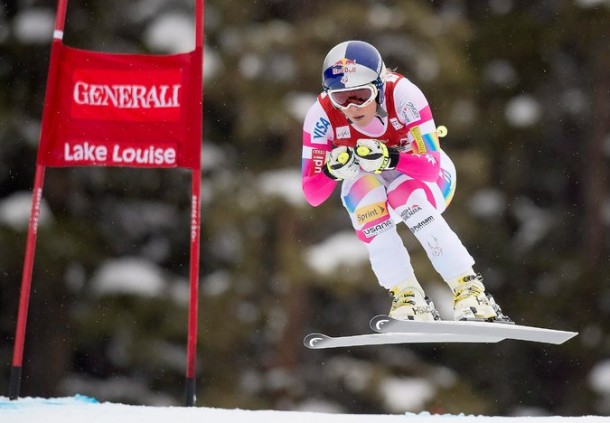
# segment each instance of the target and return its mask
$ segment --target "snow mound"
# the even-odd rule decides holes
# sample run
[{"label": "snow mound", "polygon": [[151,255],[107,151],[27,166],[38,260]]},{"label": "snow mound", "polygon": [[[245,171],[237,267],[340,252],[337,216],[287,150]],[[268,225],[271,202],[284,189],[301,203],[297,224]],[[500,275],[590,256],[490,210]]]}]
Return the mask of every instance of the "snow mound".
[{"label": "snow mound", "polygon": [[36,423],[41,422],[56,423],[103,423],[138,423],[145,422],[149,423],[186,422],[199,421],[203,422],[224,423],[244,422],[253,423],[310,423],[314,421],[318,423],[392,423],[405,422],[407,418],[410,423],[431,423],[450,420],[459,423],[482,423],[490,420],[505,423],[524,420],[528,423],[570,423],[610,423],[610,417],[587,416],[579,417],[496,417],[456,415],[434,415],[427,413],[400,415],[358,415],[269,410],[253,411],[235,409],[233,410],[197,407],[159,407],[137,406],[109,403],[101,403],[92,398],[80,394],[73,397],[44,399],[40,398],[21,398],[15,402],[0,396],[0,421],[15,423]]}]

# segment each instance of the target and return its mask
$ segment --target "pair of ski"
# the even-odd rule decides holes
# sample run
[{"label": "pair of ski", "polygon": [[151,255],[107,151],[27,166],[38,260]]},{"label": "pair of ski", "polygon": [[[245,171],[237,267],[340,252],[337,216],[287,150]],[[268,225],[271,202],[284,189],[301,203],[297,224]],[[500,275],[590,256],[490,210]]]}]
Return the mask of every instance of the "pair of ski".
[{"label": "pair of ski", "polygon": [[375,333],[364,334],[351,336],[331,337],[325,334],[313,333],[306,336],[303,341],[306,348],[315,349],[376,345],[411,343],[496,343],[506,339],[556,344],[562,344],[578,334],[577,332],[563,331],[515,324],[511,323],[468,321],[403,321],[394,319],[386,315],[379,315],[370,320],[370,327]]}]

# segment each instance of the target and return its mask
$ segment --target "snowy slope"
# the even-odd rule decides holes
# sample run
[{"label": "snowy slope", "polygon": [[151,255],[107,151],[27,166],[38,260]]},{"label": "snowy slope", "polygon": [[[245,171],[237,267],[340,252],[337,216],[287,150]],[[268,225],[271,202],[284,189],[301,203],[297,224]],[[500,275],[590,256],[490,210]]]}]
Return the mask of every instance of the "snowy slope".
[{"label": "snowy slope", "polygon": [[493,417],[481,416],[413,414],[401,415],[362,415],[332,414],[307,412],[230,410],[196,407],[192,408],[178,407],[155,407],[133,406],[109,403],[99,403],[91,398],[80,396],[69,398],[45,399],[35,398],[24,398],[17,401],[10,401],[5,397],[0,397],[0,423],[36,423],[40,422],[51,423],[59,422],[64,423],[142,423],[194,422],[225,423],[245,422],[252,423],[338,423],[392,423],[396,422],[427,423],[454,421],[458,423],[480,423],[490,421],[501,423],[521,422],[528,423],[610,423],[610,417],[591,416],[575,417]]}]

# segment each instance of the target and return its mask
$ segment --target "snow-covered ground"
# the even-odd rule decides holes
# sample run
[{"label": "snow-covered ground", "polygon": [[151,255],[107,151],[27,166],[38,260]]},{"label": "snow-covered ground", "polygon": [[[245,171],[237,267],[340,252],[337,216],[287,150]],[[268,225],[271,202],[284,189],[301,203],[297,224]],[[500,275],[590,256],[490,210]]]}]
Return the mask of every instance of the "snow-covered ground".
[{"label": "snow-covered ground", "polygon": [[156,407],[134,406],[110,403],[100,403],[90,397],[78,396],[67,398],[46,399],[36,398],[25,398],[10,402],[6,397],[0,397],[0,423],[52,423],[56,422],[67,423],[141,423],[194,422],[227,423],[243,422],[252,423],[312,423],[387,423],[401,422],[418,423],[431,423],[443,421],[454,421],[458,423],[480,423],[490,421],[499,422],[550,423],[610,423],[610,417],[594,416],[570,417],[494,417],[484,416],[412,414],[392,415],[363,415],[284,411],[263,411],[232,410],[197,407]]}]

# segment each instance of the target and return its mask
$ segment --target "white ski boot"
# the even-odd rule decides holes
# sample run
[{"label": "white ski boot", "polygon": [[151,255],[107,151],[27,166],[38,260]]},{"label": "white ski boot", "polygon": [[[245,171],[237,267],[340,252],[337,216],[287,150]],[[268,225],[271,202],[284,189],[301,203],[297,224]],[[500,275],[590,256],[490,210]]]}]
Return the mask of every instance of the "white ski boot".
[{"label": "white ski boot", "polygon": [[392,298],[392,304],[391,309],[388,315],[393,318],[399,320],[405,320],[428,321],[440,320],[440,316],[433,303],[429,298],[425,296],[420,288],[411,286],[406,281],[393,287],[390,291],[390,295]]},{"label": "white ski boot", "polygon": [[454,302],[454,320],[459,321],[463,320],[474,321],[492,321],[511,322],[510,318],[504,315],[499,307],[491,295],[485,292],[482,276],[479,274],[471,274],[461,277],[453,284]]}]

